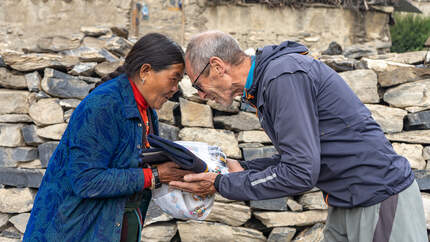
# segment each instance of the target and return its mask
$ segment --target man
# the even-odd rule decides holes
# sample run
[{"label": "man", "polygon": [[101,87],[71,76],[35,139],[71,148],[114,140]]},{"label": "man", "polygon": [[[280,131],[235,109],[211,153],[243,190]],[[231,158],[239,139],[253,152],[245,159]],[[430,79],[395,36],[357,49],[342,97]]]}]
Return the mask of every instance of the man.
[{"label": "man", "polygon": [[228,161],[228,165],[232,173],[225,175],[210,173],[193,174],[185,177],[185,182],[170,182],[172,186],[201,195],[206,195],[218,192],[226,198],[237,200],[260,200],[300,194],[316,186],[322,190],[325,202],[329,205],[328,216],[324,233],[326,241],[427,241],[426,225],[420,192],[408,161],[404,157],[397,155],[379,126],[372,118],[371,114],[339,75],[324,64],[306,55],[308,50],[300,44],[287,41],[279,45],[267,46],[257,51],[256,56],[249,57],[239,47],[237,41],[230,36],[221,32],[206,32],[192,38],[186,50],[186,70],[201,98],[210,99],[225,105],[230,105],[234,97],[239,95],[256,107],[261,125],[270,138],[279,154],[272,157],[253,160],[239,163],[233,160]]}]

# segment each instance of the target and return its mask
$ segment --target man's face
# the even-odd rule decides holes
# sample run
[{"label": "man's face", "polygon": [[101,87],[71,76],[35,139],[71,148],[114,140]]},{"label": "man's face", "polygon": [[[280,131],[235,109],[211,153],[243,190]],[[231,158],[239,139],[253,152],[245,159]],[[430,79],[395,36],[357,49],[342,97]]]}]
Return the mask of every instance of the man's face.
[{"label": "man's face", "polygon": [[[195,70],[190,64],[188,58],[186,58],[186,71],[190,78],[191,82],[199,87],[198,93],[201,99],[212,100],[216,102],[225,106],[229,106],[232,104],[233,100],[231,85],[232,84],[230,76],[227,71],[230,66],[217,57],[212,57],[204,71],[202,70]],[[198,77],[198,75],[202,72],[202,74]],[[196,83],[196,77],[198,78]]]}]

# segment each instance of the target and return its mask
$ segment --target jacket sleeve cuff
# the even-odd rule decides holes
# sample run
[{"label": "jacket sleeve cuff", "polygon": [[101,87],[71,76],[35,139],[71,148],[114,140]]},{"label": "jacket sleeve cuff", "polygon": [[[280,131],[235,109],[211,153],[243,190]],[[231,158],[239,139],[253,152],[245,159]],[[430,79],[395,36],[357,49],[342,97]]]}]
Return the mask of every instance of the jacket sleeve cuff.
[{"label": "jacket sleeve cuff", "polygon": [[218,174],[216,178],[215,177],[214,186],[215,188],[218,193],[219,193],[219,186],[220,180],[222,176],[221,174]]},{"label": "jacket sleeve cuff", "polygon": [[248,166],[246,161],[239,160],[239,162],[238,160],[239,164],[243,167],[241,168],[244,168],[244,170],[248,170],[249,168],[249,166]]}]

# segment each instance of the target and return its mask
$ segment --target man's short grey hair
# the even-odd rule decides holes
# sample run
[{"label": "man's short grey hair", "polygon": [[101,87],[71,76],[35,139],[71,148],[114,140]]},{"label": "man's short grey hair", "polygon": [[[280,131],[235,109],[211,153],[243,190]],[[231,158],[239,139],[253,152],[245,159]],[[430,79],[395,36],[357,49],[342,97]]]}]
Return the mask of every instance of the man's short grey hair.
[{"label": "man's short grey hair", "polygon": [[220,31],[208,31],[196,35],[192,38],[187,46],[185,55],[191,65],[194,74],[196,74],[203,70],[203,69],[208,62],[211,57],[218,57],[224,61],[232,65],[237,65],[241,63],[246,55],[242,50],[239,45],[238,41],[234,39],[231,35],[224,33]]}]

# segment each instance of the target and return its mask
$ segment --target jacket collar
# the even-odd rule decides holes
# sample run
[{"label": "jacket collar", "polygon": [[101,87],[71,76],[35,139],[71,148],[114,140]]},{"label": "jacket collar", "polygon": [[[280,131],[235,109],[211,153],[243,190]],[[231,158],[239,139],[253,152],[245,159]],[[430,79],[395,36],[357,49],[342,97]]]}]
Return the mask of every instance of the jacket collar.
[{"label": "jacket collar", "polygon": [[122,74],[116,78],[119,84],[119,91],[122,97],[123,101],[122,113],[126,119],[140,118],[140,114],[138,110],[135,98],[133,92],[132,88],[126,75],[127,74]]}]

